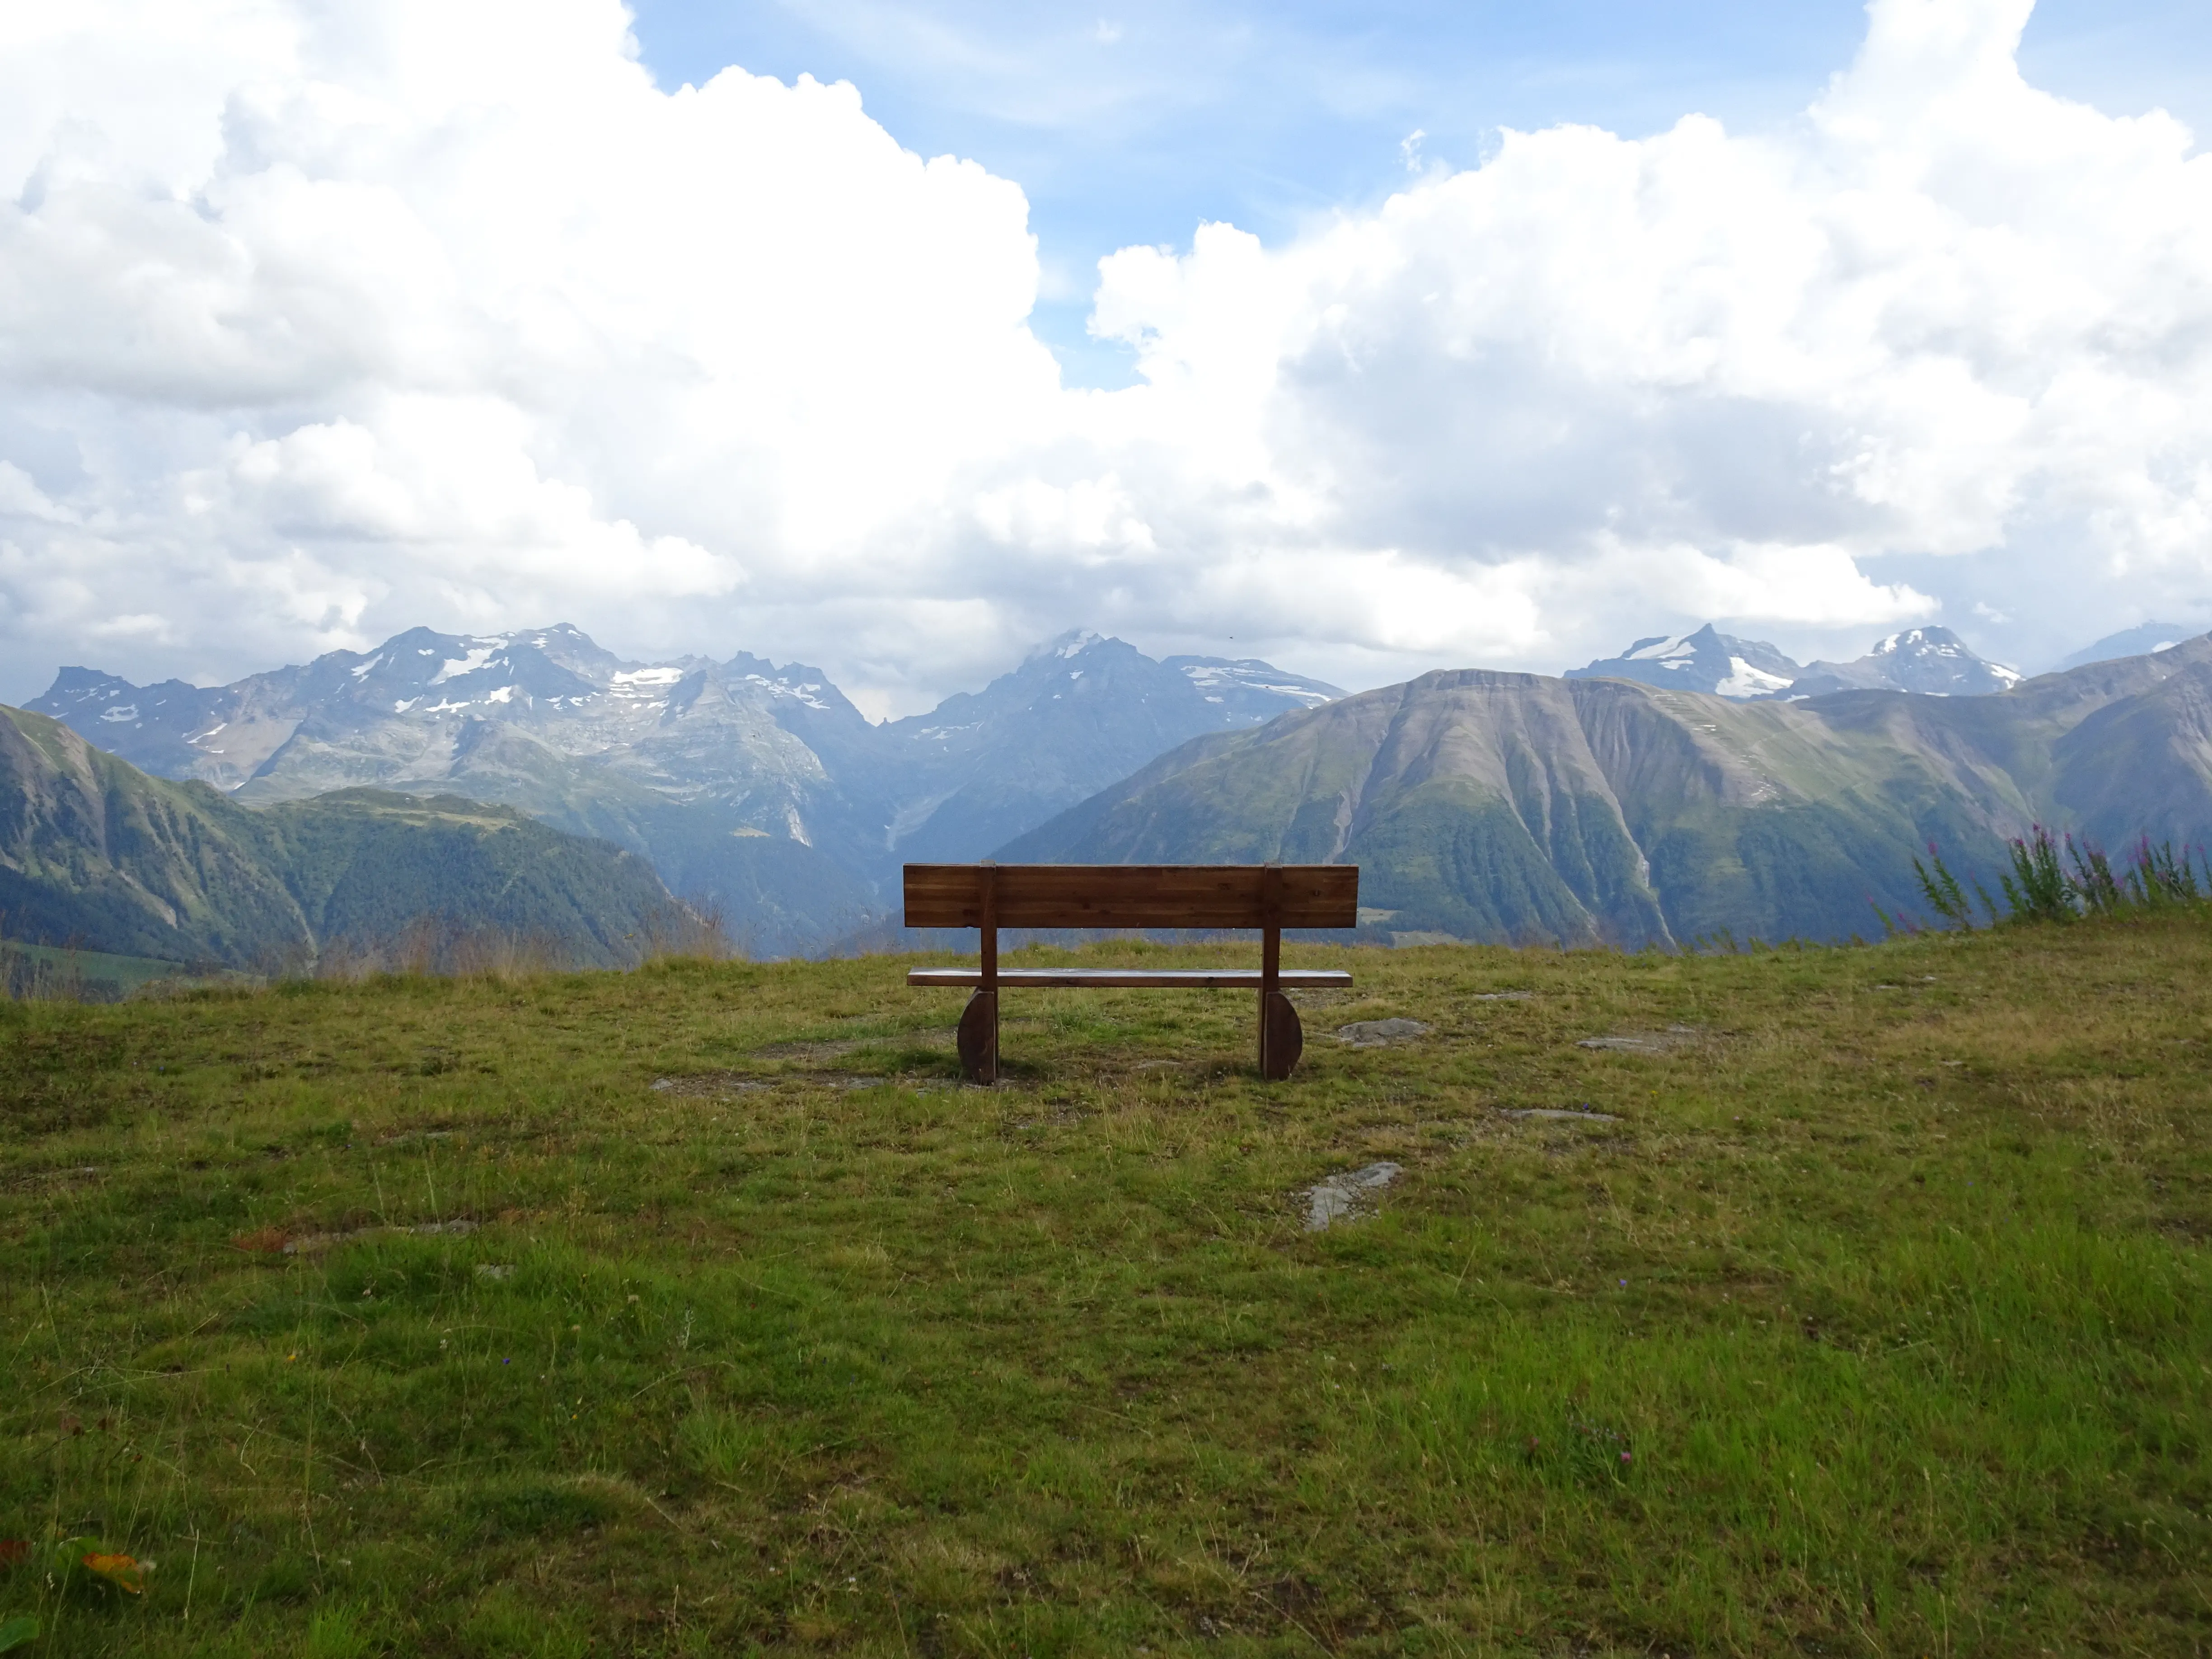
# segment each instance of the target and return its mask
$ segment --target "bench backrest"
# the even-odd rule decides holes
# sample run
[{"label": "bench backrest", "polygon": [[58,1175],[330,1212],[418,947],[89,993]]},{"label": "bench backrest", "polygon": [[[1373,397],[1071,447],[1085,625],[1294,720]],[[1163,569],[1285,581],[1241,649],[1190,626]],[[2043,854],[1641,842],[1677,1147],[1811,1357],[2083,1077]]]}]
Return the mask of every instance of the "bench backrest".
[{"label": "bench backrest", "polygon": [[992,920],[998,927],[1351,927],[1357,925],[1358,869],[1354,866],[1139,866],[908,865],[904,867],[904,923],[908,927],[976,927],[984,925],[984,882],[992,883]]}]

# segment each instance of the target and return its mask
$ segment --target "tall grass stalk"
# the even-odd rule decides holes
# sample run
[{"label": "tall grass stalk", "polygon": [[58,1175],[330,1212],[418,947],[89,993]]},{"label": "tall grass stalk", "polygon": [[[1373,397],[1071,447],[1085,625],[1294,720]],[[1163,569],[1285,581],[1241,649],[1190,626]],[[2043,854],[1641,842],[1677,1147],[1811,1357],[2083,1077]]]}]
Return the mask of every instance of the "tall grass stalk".
[{"label": "tall grass stalk", "polygon": [[[2212,860],[2208,860],[2203,882],[2193,866],[2205,855],[2142,836],[2124,871],[2116,872],[2107,854],[2093,842],[2069,832],[2057,838],[2039,823],[2027,838],[2014,838],[2008,846],[2010,870],[1998,876],[2006,906],[2002,915],[1985,887],[1977,879],[1972,887],[1990,925],[2069,922],[2085,916],[2106,916],[2201,905],[2212,901]],[[1931,840],[1927,863],[1912,860],[1923,898],[1934,914],[1957,928],[1972,929],[1977,923],[1965,887]]]}]

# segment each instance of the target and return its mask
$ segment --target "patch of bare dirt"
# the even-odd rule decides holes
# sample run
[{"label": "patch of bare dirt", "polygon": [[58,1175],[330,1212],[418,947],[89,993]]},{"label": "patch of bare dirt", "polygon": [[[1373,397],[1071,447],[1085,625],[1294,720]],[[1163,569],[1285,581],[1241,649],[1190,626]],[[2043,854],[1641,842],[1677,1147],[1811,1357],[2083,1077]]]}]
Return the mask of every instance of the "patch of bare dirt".
[{"label": "patch of bare dirt", "polygon": [[866,1045],[861,1038],[813,1042],[790,1042],[766,1045],[750,1051],[756,1058],[766,1060],[793,1060],[811,1062],[817,1062],[842,1058]]}]

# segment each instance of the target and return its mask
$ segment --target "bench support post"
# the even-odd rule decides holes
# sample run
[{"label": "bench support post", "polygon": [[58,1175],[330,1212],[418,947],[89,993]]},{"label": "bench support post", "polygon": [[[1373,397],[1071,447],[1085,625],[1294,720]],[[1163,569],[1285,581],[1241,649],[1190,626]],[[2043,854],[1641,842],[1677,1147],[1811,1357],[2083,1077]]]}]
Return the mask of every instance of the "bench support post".
[{"label": "bench support post", "polygon": [[1289,1079],[1302,1054],[1304,1032],[1295,1007],[1285,993],[1277,990],[1263,999],[1261,1072],[1265,1079],[1278,1081]]},{"label": "bench support post", "polygon": [[977,868],[980,939],[979,983],[963,1014],[957,1032],[957,1046],[964,1077],[971,1082],[990,1085],[997,1081],[999,1048],[998,993],[998,951],[995,895],[997,871],[995,864],[987,860]]},{"label": "bench support post", "polygon": [[1263,1079],[1287,1079],[1302,1053],[1303,1036],[1296,1009],[1280,988],[1280,934],[1281,872],[1279,864],[1269,863],[1261,872],[1262,957],[1258,1029],[1259,1066]]},{"label": "bench support post", "polygon": [[995,1082],[997,1068],[998,994],[978,989],[973,993],[963,1012],[957,1029],[957,1048],[964,1078],[970,1082],[987,1085]]}]

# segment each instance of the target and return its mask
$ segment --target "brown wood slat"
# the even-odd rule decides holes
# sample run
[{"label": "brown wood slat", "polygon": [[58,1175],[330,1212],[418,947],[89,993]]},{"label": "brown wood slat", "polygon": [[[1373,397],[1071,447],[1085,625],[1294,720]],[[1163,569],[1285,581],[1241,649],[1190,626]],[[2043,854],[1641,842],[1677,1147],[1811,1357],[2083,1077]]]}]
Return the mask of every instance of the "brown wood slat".
[{"label": "brown wood slat", "polygon": [[[1189,970],[1105,969],[1000,969],[995,981],[1000,988],[1218,988],[1255,990],[1262,983],[1261,969],[1229,969]],[[981,970],[974,968],[930,968],[909,969],[906,983],[915,988],[970,988],[981,983]],[[1279,983],[1286,989],[1350,987],[1353,977],[1344,970],[1285,969],[1279,973]]]},{"label": "brown wood slat", "polygon": [[[995,869],[994,921],[997,927],[1352,927],[1357,924],[1358,871],[1354,866],[1275,866],[1279,897],[1272,916],[1263,896],[1264,866],[1002,866]],[[904,870],[904,925],[912,927],[975,927],[982,925],[978,866],[908,865]]]}]

